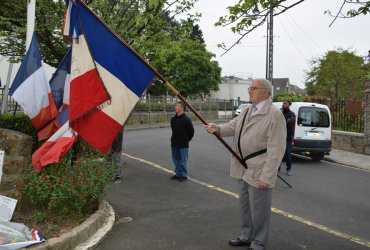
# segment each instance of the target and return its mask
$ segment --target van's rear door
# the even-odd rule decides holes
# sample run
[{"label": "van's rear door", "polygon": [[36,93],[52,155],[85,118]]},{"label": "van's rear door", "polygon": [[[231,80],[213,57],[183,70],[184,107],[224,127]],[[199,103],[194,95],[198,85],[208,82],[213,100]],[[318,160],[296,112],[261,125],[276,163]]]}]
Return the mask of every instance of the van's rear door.
[{"label": "van's rear door", "polygon": [[297,125],[295,129],[295,147],[300,148],[330,148],[331,140],[331,123],[330,112],[325,106],[321,107],[318,105],[313,105],[309,106],[303,106],[299,107],[298,111],[297,120]]}]

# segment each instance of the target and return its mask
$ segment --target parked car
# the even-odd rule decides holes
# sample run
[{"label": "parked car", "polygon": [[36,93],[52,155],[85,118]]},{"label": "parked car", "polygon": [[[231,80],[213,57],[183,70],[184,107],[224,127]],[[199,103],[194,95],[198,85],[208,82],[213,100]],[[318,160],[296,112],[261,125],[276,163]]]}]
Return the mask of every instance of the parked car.
[{"label": "parked car", "polygon": [[241,112],[242,110],[250,106],[252,104],[248,103],[244,103],[246,104],[242,104],[235,110],[234,115],[234,117],[238,116]]},{"label": "parked car", "polygon": [[[296,116],[295,131],[292,146],[292,152],[297,153],[308,153],[312,160],[319,161],[323,159],[325,154],[329,154],[331,150],[332,131],[331,114],[328,106],[316,103],[300,102],[293,102],[289,109],[294,112]],[[282,102],[275,102],[272,104],[281,109],[282,107]]]}]

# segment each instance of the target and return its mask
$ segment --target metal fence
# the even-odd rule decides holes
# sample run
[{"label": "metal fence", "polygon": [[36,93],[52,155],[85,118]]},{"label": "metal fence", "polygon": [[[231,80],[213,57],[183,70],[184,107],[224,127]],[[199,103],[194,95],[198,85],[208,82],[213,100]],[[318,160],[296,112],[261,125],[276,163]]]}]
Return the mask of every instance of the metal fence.
[{"label": "metal fence", "polygon": [[[175,105],[180,100],[176,97],[170,96],[157,96],[145,95],[140,100],[134,109],[127,121],[127,124],[139,124],[137,123],[147,124],[163,122],[169,122],[171,117],[174,115]],[[198,98],[196,99],[187,99],[187,102],[200,114],[203,119],[208,120],[223,118],[230,118],[233,116],[234,112],[239,105],[245,102],[238,100],[205,99]],[[186,112],[194,121],[198,118],[191,112]]]},{"label": "metal fence", "polygon": [[3,102],[5,91],[5,87],[0,87],[0,109],[1,113],[9,113],[22,112],[21,108],[17,104],[15,100],[9,95],[8,94],[6,105],[5,111],[3,112],[2,110]]},{"label": "metal fence", "polygon": [[333,129],[336,130],[352,132],[363,133],[364,131],[365,117],[364,109],[365,111],[365,102],[361,100],[343,100],[336,103],[329,104],[332,116]]},{"label": "metal fence", "polygon": [[[168,95],[166,96],[153,96],[149,95],[143,95],[131,113],[126,123],[129,124],[147,124],[165,122],[169,122],[171,117],[174,115],[175,105],[180,100],[176,97]],[[190,99],[186,100],[205,120],[209,120],[221,118],[231,118],[233,115],[235,110],[240,104],[246,102],[239,100],[204,99],[199,98],[195,99]],[[10,96],[8,96],[6,112],[3,113],[11,113],[22,112],[22,110]],[[4,88],[0,88],[0,102],[2,103],[4,92]],[[194,120],[198,119],[193,113],[188,111],[187,114]]]},{"label": "metal fence", "polygon": [[[152,96],[148,94],[143,96],[139,101],[130,115],[126,123],[129,124],[148,124],[164,122],[169,122],[171,117],[174,115],[174,106],[180,100],[176,97],[170,96]],[[333,129],[343,131],[363,133],[365,120],[364,113],[364,108],[365,104],[363,100],[345,100],[335,103],[327,103],[327,101],[321,100],[317,100],[316,102],[328,105],[330,108],[332,116]],[[231,118],[239,105],[246,102],[238,100],[204,99],[199,98],[195,99],[186,99],[198,113],[206,120],[211,120],[221,118]],[[12,97],[8,96],[6,113],[11,113],[22,112],[21,108],[16,103]],[[0,104],[1,106],[4,94],[4,86],[0,90]],[[191,112],[186,112],[194,121],[198,118]]]}]

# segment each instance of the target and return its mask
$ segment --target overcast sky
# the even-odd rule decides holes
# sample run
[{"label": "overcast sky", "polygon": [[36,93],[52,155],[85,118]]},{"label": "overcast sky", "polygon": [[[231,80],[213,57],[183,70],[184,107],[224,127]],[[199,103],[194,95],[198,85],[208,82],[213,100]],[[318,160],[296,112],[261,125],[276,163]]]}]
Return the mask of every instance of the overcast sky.
[{"label": "overcast sky", "polygon": [[[337,48],[352,49],[360,56],[366,56],[370,47],[370,14],[350,19],[337,19],[333,25],[329,27],[333,18],[323,12],[329,10],[335,14],[340,8],[342,1],[334,0],[307,0],[297,6],[274,18],[274,59],[273,74],[274,78],[288,77],[291,83],[304,88],[305,70],[309,69],[309,59],[321,57],[329,50],[333,50]],[[194,7],[195,11],[202,13],[202,17],[199,23],[204,35],[208,50],[216,54],[217,60],[222,68],[222,75],[233,75],[243,77],[265,77],[266,67],[266,24],[245,37],[242,42],[220,58],[224,50],[217,48],[217,44],[224,42],[228,46],[237,40],[238,36],[230,31],[229,27],[225,28],[213,26],[219,17],[228,13],[226,7],[237,2],[236,0],[199,0]]]},{"label": "overcast sky", "polygon": [[[327,9],[335,13],[339,10],[342,0],[307,0],[282,14],[274,18],[274,61],[273,74],[275,78],[289,77],[291,83],[304,88],[305,70],[309,69],[309,60],[313,58],[322,57],[327,51],[339,48],[355,50],[357,55],[366,56],[370,47],[370,14],[348,19],[337,19],[333,25],[328,27],[334,18],[324,14]],[[230,31],[230,27],[223,28],[213,26],[219,17],[228,13],[226,7],[237,2],[237,0],[198,0],[193,10],[202,13],[202,17],[199,23],[204,35],[208,50],[216,54],[216,59],[222,68],[222,75],[232,75],[245,78],[250,77],[265,77],[266,68],[266,24],[245,37],[241,44],[235,47],[222,57],[220,57],[224,50],[217,48],[217,44],[223,43],[230,45],[237,40],[238,36]],[[5,59],[0,57],[0,77],[3,84],[5,84],[8,67]],[[13,69],[13,79],[18,69],[16,65]],[[47,73],[50,78],[53,71],[52,69],[47,69]]]}]

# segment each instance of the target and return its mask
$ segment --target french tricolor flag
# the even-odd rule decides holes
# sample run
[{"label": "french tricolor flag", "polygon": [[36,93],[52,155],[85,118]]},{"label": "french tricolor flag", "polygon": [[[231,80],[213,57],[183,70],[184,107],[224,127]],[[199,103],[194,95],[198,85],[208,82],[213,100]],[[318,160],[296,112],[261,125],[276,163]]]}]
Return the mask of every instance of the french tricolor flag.
[{"label": "french tricolor flag", "polygon": [[38,132],[38,136],[40,140],[49,138],[53,134],[68,121],[69,111],[69,103],[70,81],[71,57],[71,47],[67,52],[57,69],[53,75],[50,81],[50,85],[51,91],[56,107],[60,112],[55,119],[51,120],[43,129]]},{"label": "french tricolor flag", "polygon": [[63,156],[69,151],[73,144],[77,139],[77,133],[70,128],[68,121],[51,137],[38,149],[36,150],[32,156],[32,164],[34,168],[39,174],[46,165],[54,163],[58,163]]},{"label": "french tricolor flag", "polygon": [[45,74],[38,41],[35,33],[33,33],[32,39],[28,50],[25,57],[22,62],[19,70],[17,73],[9,91],[10,95],[14,98],[30,118],[35,129],[38,130],[42,129],[45,125],[58,115],[58,111],[53,100],[49,83]]},{"label": "french tricolor flag", "polygon": [[72,39],[72,53],[70,95],[70,111],[69,118],[71,127],[88,143],[103,153],[107,153],[114,138],[121,128],[137,102],[153,79],[155,74],[139,56],[130,48],[100,19],[80,0],[70,0],[66,11],[63,29],[63,35]]}]

